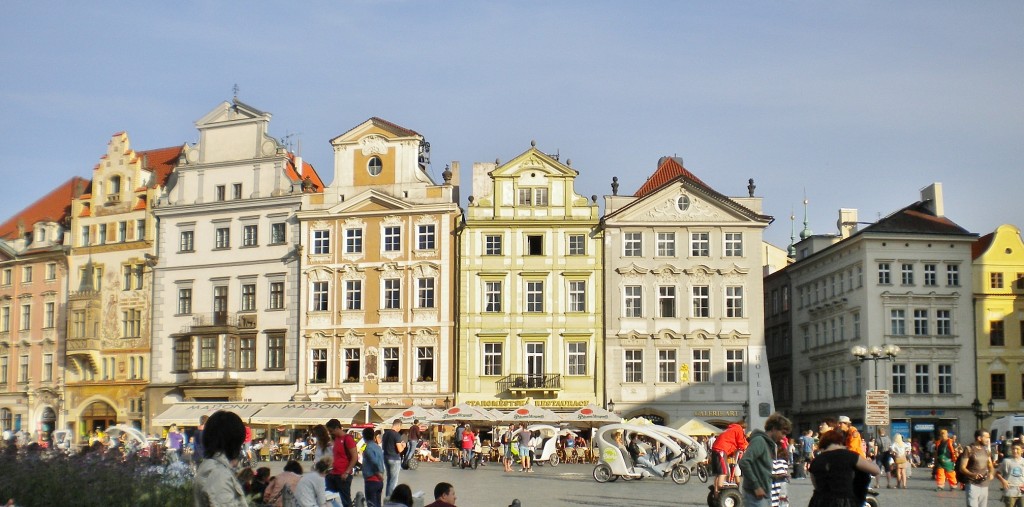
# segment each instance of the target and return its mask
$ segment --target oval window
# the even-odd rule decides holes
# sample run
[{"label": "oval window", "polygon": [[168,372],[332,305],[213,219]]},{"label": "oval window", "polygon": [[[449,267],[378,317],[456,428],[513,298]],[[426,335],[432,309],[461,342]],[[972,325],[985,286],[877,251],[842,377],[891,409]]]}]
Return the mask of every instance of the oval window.
[{"label": "oval window", "polygon": [[368,165],[368,171],[371,176],[375,176],[379,175],[382,171],[382,162],[380,158],[375,156],[369,160]]},{"label": "oval window", "polygon": [[678,211],[685,211],[689,208],[690,202],[689,197],[685,195],[682,195],[677,198],[676,204]]}]

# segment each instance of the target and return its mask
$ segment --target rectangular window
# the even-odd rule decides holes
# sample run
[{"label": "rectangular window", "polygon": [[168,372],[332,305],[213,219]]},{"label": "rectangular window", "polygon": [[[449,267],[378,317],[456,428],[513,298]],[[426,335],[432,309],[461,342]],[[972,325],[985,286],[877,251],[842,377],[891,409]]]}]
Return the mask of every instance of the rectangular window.
[{"label": "rectangular window", "polygon": [[587,375],[587,342],[568,342],[567,345],[568,348],[567,353],[568,364],[567,375]]},{"label": "rectangular window", "polygon": [[918,394],[928,394],[930,391],[930,380],[929,365],[925,364],[915,365],[915,392]]},{"label": "rectangular window", "polygon": [[990,287],[994,289],[1000,289],[1004,287],[1003,273],[999,272],[990,273]]},{"label": "rectangular window", "polygon": [[139,337],[141,332],[141,323],[142,311],[138,309],[129,309],[122,312],[122,337]]},{"label": "rectangular window", "polygon": [[182,315],[187,315],[192,313],[192,288],[180,288],[178,291],[178,297],[177,314]]},{"label": "rectangular window", "polygon": [[643,383],[643,350],[639,349],[624,349],[624,382],[629,383]]},{"label": "rectangular window", "polygon": [[586,312],[586,281],[569,281],[569,289],[568,312]]},{"label": "rectangular window", "polygon": [[568,255],[586,255],[586,250],[585,235],[577,234],[568,235]]},{"label": "rectangular window", "polygon": [[215,188],[215,201],[226,201],[226,185],[216,185]]},{"label": "rectangular window", "polygon": [[270,294],[269,305],[269,309],[285,309],[285,296],[284,294],[285,286],[284,282],[271,282],[269,293]]},{"label": "rectangular window", "polygon": [[1005,346],[1004,322],[1001,320],[994,320],[989,322],[990,346],[996,347],[996,346],[1000,347]]},{"label": "rectangular window", "polygon": [[384,347],[382,350],[382,375],[381,382],[390,383],[398,382],[400,369],[399,362],[399,347]]},{"label": "rectangular window", "polygon": [[[6,385],[8,381],[9,369],[9,356],[2,356],[0,359],[0,385]],[[9,429],[5,422],[4,429]]]},{"label": "rectangular window", "polygon": [[952,334],[951,325],[951,310],[936,310],[936,334],[942,336],[948,336]]},{"label": "rectangular window", "polygon": [[217,366],[217,353],[218,337],[214,336],[205,336],[200,338],[200,369],[215,369]]},{"label": "rectangular window", "polygon": [[214,286],[213,297],[213,310],[215,314],[215,321],[222,324],[226,323],[228,296],[228,287],[223,285]]},{"label": "rectangular window", "polygon": [[852,324],[853,338],[856,339],[860,337],[860,316],[859,312],[854,312],[852,315]]},{"label": "rectangular window", "polygon": [[744,382],[744,351],[741,349],[730,349],[726,351],[726,382]]},{"label": "rectangular window", "polygon": [[993,373],[991,376],[991,399],[1004,400],[1006,399],[1006,385],[1005,374],[999,373]]},{"label": "rectangular window", "polygon": [[947,283],[948,286],[960,286],[959,265],[946,265]]},{"label": "rectangular window", "polygon": [[692,363],[691,367],[692,375],[692,382],[697,383],[706,383],[711,381],[711,368],[710,349],[692,349]]},{"label": "rectangular window", "polygon": [[673,383],[677,382],[677,351],[674,349],[658,349],[658,382],[665,383]]},{"label": "rectangular window", "polygon": [[548,200],[548,188],[535,188],[534,191],[534,206],[547,206],[549,201]]},{"label": "rectangular window", "polygon": [[242,337],[239,341],[239,346],[240,350],[239,357],[239,368],[242,370],[256,370],[256,337]]},{"label": "rectangular window", "polygon": [[951,364],[940,364],[938,367],[938,374],[937,378],[938,388],[938,394],[953,394],[953,369]]},{"label": "rectangular window", "polygon": [[21,316],[19,326],[19,330],[29,330],[31,327],[31,304],[23,304],[21,307]]},{"label": "rectangular window", "polygon": [[258,225],[254,224],[248,225],[243,225],[243,246],[248,247],[258,246]]},{"label": "rectangular window", "polygon": [[117,238],[117,242],[126,242],[127,238],[127,221],[121,221],[118,223]]},{"label": "rectangular window", "polygon": [[272,370],[279,370],[284,368],[285,354],[285,338],[281,335],[270,335],[267,340],[267,369]]},{"label": "rectangular window", "polygon": [[233,199],[237,200],[242,198],[242,183],[236,183],[232,185],[232,193]]},{"label": "rectangular window", "polygon": [[905,310],[901,309],[892,309],[890,312],[891,334],[899,336],[906,335],[906,321]]},{"label": "rectangular window", "polygon": [[32,282],[33,270],[31,266],[24,266],[23,269],[23,273],[21,283],[28,283]]},{"label": "rectangular window", "polygon": [[532,256],[544,255],[544,243],[542,235],[526,235],[526,254]]},{"label": "rectangular window", "polygon": [[230,248],[230,228],[226,227],[220,227],[215,230],[215,249],[225,249]]},{"label": "rectangular window", "polygon": [[498,235],[485,235],[485,255],[502,255],[502,236]]},{"label": "rectangular window", "polygon": [[659,257],[675,257],[675,232],[659,232],[656,236],[656,255]]},{"label": "rectangular window", "polygon": [[624,232],[623,249],[623,257],[638,257],[642,256],[642,232]]},{"label": "rectangular window", "polygon": [[914,276],[913,264],[903,263],[901,266],[901,281],[902,285],[914,285]]},{"label": "rectangular window", "polygon": [[401,280],[396,278],[392,279],[390,278],[384,280],[384,309],[401,309]]},{"label": "rectangular window", "polygon": [[344,351],[344,382],[349,383],[353,383],[358,382],[361,376],[361,350],[358,348],[345,348]]},{"label": "rectangular window", "polygon": [[907,379],[906,364],[892,364],[892,394],[907,394]]},{"label": "rectangular window", "polygon": [[1015,285],[1016,289],[1020,290],[1024,290],[1024,273],[1017,273],[1016,276]]},{"label": "rectangular window", "polygon": [[19,371],[18,380],[20,383],[24,383],[28,382],[29,359],[29,355],[21,355],[20,358]]},{"label": "rectangular window", "polygon": [[141,241],[145,240],[146,228],[146,223],[145,219],[136,219],[135,236],[135,241]]},{"label": "rectangular window", "polygon": [[927,309],[914,309],[914,335],[919,336],[925,336],[929,334],[928,329],[928,322],[929,318]]},{"label": "rectangular window", "polygon": [[887,285],[891,284],[891,268],[889,263],[878,263],[878,283],[882,285]]},{"label": "rectangular window", "polygon": [[243,284],[241,288],[241,311],[256,311],[256,284]]},{"label": "rectangular window", "polygon": [[52,382],[53,380],[54,354],[44,354],[43,361],[42,382]]},{"label": "rectangular window", "polygon": [[724,233],[724,248],[726,257],[743,257],[743,246],[742,233]]},{"label": "rectangular window", "polygon": [[937,266],[934,264],[924,264],[924,286],[937,286]]},{"label": "rectangular window", "polygon": [[518,204],[521,206],[532,206],[532,198],[533,194],[532,189],[528,188],[519,188],[518,191]]},{"label": "rectangular window", "polygon": [[[72,317],[72,326],[71,330],[72,338],[84,338],[86,335],[85,311],[83,310],[73,312]],[[4,311],[2,315],[7,315],[8,312]],[[10,309],[5,307],[4,310],[8,310]]]},{"label": "rectangular window", "polygon": [[693,318],[710,318],[710,305],[709,286],[694,286],[692,289],[692,296]]},{"label": "rectangular window", "polygon": [[56,279],[57,263],[47,263],[45,270],[45,280],[52,280]]},{"label": "rectangular window", "polygon": [[[314,230],[312,233],[312,253],[315,255],[325,255],[330,253],[330,230]],[[350,232],[352,230],[346,230],[346,233]],[[356,230],[360,232],[362,230]]]},{"label": "rectangular window", "polygon": [[435,278],[419,278],[417,281],[417,308],[435,308]]},{"label": "rectangular window", "polygon": [[676,318],[676,286],[658,286],[658,303],[659,317],[664,318]]},{"label": "rectangular window", "polygon": [[643,317],[642,292],[642,286],[636,285],[638,286],[624,286],[624,316],[628,318],[638,318]]},{"label": "rectangular window", "polygon": [[107,224],[99,224],[98,244],[106,244],[107,240]]},{"label": "rectangular window", "polygon": [[502,282],[498,281],[490,281],[485,282],[484,289],[485,303],[484,312],[493,313],[500,313],[502,310]]},{"label": "rectangular window", "polygon": [[282,222],[271,224],[271,231],[270,244],[275,245],[282,244],[286,242],[286,224]]},{"label": "rectangular window", "polygon": [[345,254],[359,254],[363,252],[363,233],[362,229],[345,229]]},{"label": "rectangular window", "polygon": [[384,252],[397,252],[401,251],[401,228],[397,226],[384,227]]},{"label": "rectangular window", "polygon": [[731,318],[742,318],[744,315],[743,290],[743,286],[727,286],[725,289],[725,297],[726,317]]},{"label": "rectangular window", "polygon": [[436,250],[436,226],[432,224],[426,224],[417,226],[417,250]]},{"label": "rectangular window", "polygon": [[190,252],[194,252],[194,231],[188,230],[190,231],[181,231],[179,239],[179,252],[184,253]]},{"label": "rectangular window", "polygon": [[123,271],[122,290],[124,291],[128,291],[132,289],[132,265],[125,265],[121,267]]},{"label": "rectangular window", "polygon": [[191,338],[180,338],[175,340],[174,345],[174,370],[178,372],[190,371],[191,361]]},{"label": "rectangular window", "polygon": [[312,287],[312,294],[311,301],[312,311],[329,311],[329,287],[328,282],[313,282]]},{"label": "rectangular window", "polygon": [[345,310],[353,311],[354,310],[362,310],[362,282],[359,280],[346,280],[345,285]]},{"label": "rectangular window", "polygon": [[91,244],[90,240],[91,234],[91,230],[90,226],[81,226],[81,241],[80,246],[87,246]]},{"label": "rectangular window", "polygon": [[526,312],[544,312],[544,283],[541,281],[530,281],[526,283]]},{"label": "rectangular window", "polygon": [[696,233],[691,233],[690,247],[692,257],[708,257],[710,254],[710,244],[709,233],[705,232],[698,232]]},{"label": "rectangular window", "polygon": [[434,347],[417,347],[417,381],[422,382],[432,382],[434,378]]},{"label": "rectangular window", "polygon": [[502,364],[503,362],[503,344],[499,343],[484,343],[483,352],[483,362],[484,368],[483,375],[488,376],[499,376],[503,374]]},{"label": "rectangular window", "polygon": [[[10,332],[10,307],[6,306],[0,308],[0,332]],[[72,336],[75,337],[80,337],[78,336]]]},{"label": "rectangular window", "polygon": [[55,302],[45,302],[44,305],[44,328],[53,328],[55,323]]},{"label": "rectangular window", "polygon": [[321,348],[311,349],[310,383],[315,384],[327,383],[327,373],[328,369],[327,358],[327,349]]}]

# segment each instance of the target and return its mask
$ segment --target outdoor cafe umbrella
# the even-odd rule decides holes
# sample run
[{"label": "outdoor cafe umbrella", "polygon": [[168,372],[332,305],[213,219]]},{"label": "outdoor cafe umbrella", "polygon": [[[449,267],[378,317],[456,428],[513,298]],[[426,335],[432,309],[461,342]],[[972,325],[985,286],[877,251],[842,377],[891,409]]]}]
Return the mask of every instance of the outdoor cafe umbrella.
[{"label": "outdoor cafe umbrella", "polygon": [[606,424],[621,423],[622,418],[607,410],[592,404],[578,410],[575,412],[566,416],[563,420],[571,425],[584,428],[595,428]]},{"label": "outdoor cafe umbrella", "polygon": [[494,418],[485,410],[465,403],[462,403],[446,410],[440,412],[428,420],[432,422],[447,424],[453,424],[458,422],[485,423],[489,424],[494,422]]},{"label": "outdoor cafe umbrella", "polygon": [[432,419],[438,415],[438,411],[418,406],[412,406],[400,412],[395,417],[388,419],[391,420],[397,418],[401,420],[402,424],[407,425],[411,425],[414,420],[418,420],[422,423]]},{"label": "outdoor cafe umbrella", "polygon": [[702,436],[717,435],[724,431],[698,418],[693,418],[678,428],[679,431],[687,435],[694,436]]},{"label": "outdoor cafe umbrella", "polygon": [[542,422],[557,423],[562,421],[562,417],[550,410],[531,404],[526,404],[505,414],[501,421],[512,422]]}]

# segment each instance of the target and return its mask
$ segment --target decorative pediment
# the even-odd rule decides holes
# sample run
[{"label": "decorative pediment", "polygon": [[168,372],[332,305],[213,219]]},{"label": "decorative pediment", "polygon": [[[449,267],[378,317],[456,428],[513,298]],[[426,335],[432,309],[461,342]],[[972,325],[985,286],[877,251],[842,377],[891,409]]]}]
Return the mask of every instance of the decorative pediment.
[{"label": "decorative pediment", "polygon": [[1001,358],[997,357],[990,361],[987,368],[989,372],[1004,373],[1007,371],[1007,365]]},{"label": "decorative pediment", "polygon": [[342,280],[365,280],[366,276],[364,268],[354,264],[344,264],[338,268],[338,272]]},{"label": "decorative pediment", "polygon": [[402,345],[402,340],[400,334],[392,328],[388,328],[388,329],[379,334],[380,346],[383,347],[394,347]]},{"label": "decorative pediment", "polygon": [[[333,215],[340,215],[347,213],[363,211],[363,212],[402,211],[412,209],[408,203],[374,189],[369,189],[328,208],[327,213]],[[364,227],[366,223],[357,217],[342,221],[347,228]]]},{"label": "decorative pediment", "polygon": [[651,338],[656,340],[671,339],[680,339],[684,338],[684,334],[675,331],[671,329],[666,328],[658,331],[652,334]]},{"label": "decorative pediment", "polygon": [[626,266],[622,266],[615,269],[616,272],[621,275],[642,275],[647,274],[650,270],[634,263],[632,263]]},{"label": "decorative pediment", "polygon": [[417,346],[436,346],[438,343],[439,337],[436,331],[429,329],[421,329],[413,333],[413,344]]},{"label": "decorative pediment", "polygon": [[678,275],[682,274],[683,270],[680,268],[666,264],[650,271],[656,276],[658,283],[675,283],[678,279]]},{"label": "decorative pediment", "polygon": [[618,335],[619,339],[619,344],[623,346],[641,346],[645,345],[648,338],[649,337],[634,330],[630,331],[625,333],[621,333]]},{"label": "decorative pediment", "polygon": [[403,222],[402,218],[397,215],[388,215],[381,220],[382,226],[386,227],[390,227],[401,226]]},{"label": "decorative pediment", "polygon": [[724,276],[740,276],[747,275],[750,270],[746,268],[733,264],[731,267],[719,269],[718,273]]},{"label": "decorative pediment", "polygon": [[490,173],[495,179],[513,177],[520,177],[522,172],[533,172],[535,177],[552,176],[576,176],[577,172],[550,156],[538,150],[534,145],[531,148],[504,164],[498,166]]},{"label": "decorative pediment", "polygon": [[328,348],[331,342],[331,338],[326,335],[326,333],[320,331],[316,331],[311,334],[308,340],[309,348]]},{"label": "decorative pediment", "polygon": [[269,119],[269,114],[239,101],[236,99],[232,102],[224,101],[196,122],[197,127],[227,122],[229,121],[234,122],[259,119]]},{"label": "decorative pediment", "polygon": [[363,345],[363,339],[366,334],[357,332],[354,330],[350,329],[339,336],[342,346],[347,347],[358,347]]},{"label": "decorative pediment", "polygon": [[438,224],[438,217],[435,215],[428,214],[426,215],[421,215],[417,216],[414,222],[417,225],[423,225]]},{"label": "decorative pediment", "polygon": [[412,269],[413,275],[418,278],[424,278],[437,277],[439,273],[439,269],[437,265],[429,263],[418,263]]},{"label": "decorative pediment", "polygon": [[720,339],[727,340],[747,340],[751,337],[749,333],[742,333],[736,330],[731,330],[727,331],[723,331],[718,335]]},{"label": "decorative pediment", "polygon": [[401,276],[401,272],[405,270],[404,267],[394,262],[389,262],[382,265],[376,268],[381,274],[381,278],[396,278]]},{"label": "decorative pediment", "polygon": [[330,268],[321,266],[316,266],[305,270],[306,274],[310,281],[318,282],[331,281],[334,275],[334,271]]},{"label": "decorative pediment", "polygon": [[703,340],[708,340],[716,336],[710,332],[704,329],[698,329],[690,333],[685,334],[684,337],[686,339]]}]

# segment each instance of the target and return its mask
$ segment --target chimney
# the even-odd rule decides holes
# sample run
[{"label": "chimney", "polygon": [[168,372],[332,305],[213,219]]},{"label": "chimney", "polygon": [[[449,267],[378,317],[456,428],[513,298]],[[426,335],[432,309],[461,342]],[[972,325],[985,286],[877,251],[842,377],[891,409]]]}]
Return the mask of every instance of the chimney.
[{"label": "chimney", "polygon": [[944,217],[944,206],[941,182],[935,182],[921,190],[921,201],[925,203],[925,207],[934,215],[937,217]]},{"label": "chimney", "polygon": [[493,182],[488,173],[497,167],[497,163],[488,163],[474,162],[473,166],[472,179],[473,197],[478,201],[483,198],[490,196],[493,190]]},{"label": "chimney", "polygon": [[856,232],[858,228],[858,209],[842,208],[839,211],[839,219],[837,223],[839,234],[841,239],[846,239]]},{"label": "chimney", "polygon": [[305,176],[310,176],[304,173],[304,169],[302,157],[297,155],[294,158],[296,172],[300,178],[300,179]]}]

